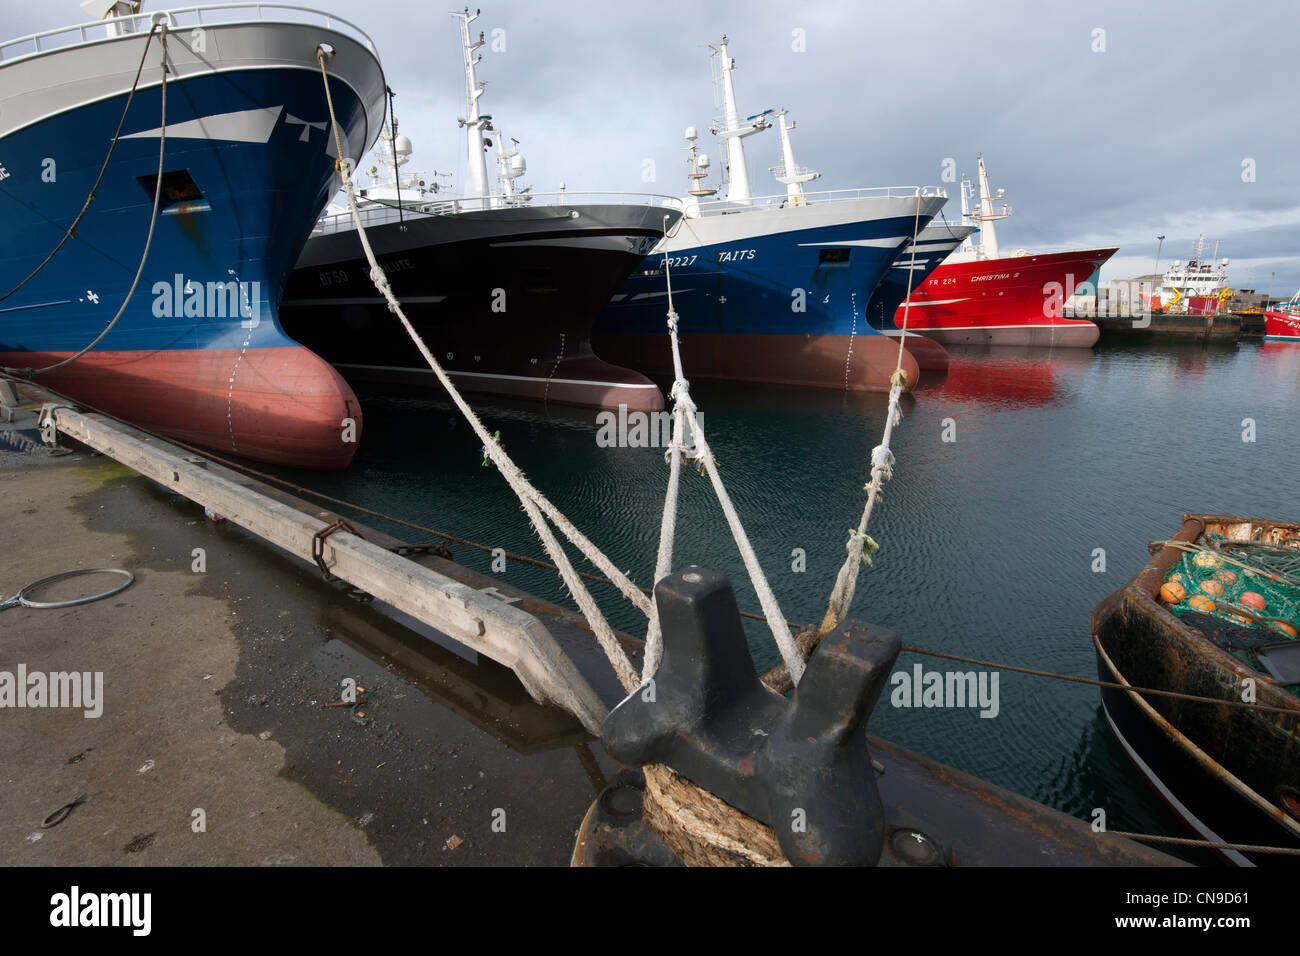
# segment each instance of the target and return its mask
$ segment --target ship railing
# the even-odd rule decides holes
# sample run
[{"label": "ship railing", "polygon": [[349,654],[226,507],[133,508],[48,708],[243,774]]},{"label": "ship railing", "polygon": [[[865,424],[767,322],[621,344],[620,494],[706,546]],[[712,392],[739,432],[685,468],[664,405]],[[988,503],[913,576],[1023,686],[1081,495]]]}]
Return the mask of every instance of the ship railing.
[{"label": "ship railing", "polygon": [[[370,227],[399,221],[403,218],[455,215],[483,210],[523,207],[602,205],[643,205],[682,211],[684,203],[677,197],[647,193],[558,191],[550,193],[529,193],[508,197],[501,196],[421,201],[404,201],[399,209],[396,203],[368,203],[361,206],[359,213],[363,226]],[[345,212],[322,215],[313,230],[312,236],[326,235],[349,231],[354,228],[351,212]]]},{"label": "ship railing", "polygon": [[[850,189],[807,191],[798,199],[797,205],[806,205],[879,199],[927,197],[947,198],[947,191],[943,187],[927,186],[886,186]],[[784,193],[769,196],[755,197],[747,201],[724,199],[717,199],[700,202],[692,211],[692,215],[707,216],[722,215],[756,209],[782,208],[795,205],[796,201]]]},{"label": "ship railing", "polygon": [[349,21],[308,7],[274,3],[227,3],[160,10],[97,20],[71,26],[58,28],[0,43],[0,63],[45,53],[61,48],[107,41],[126,36],[148,33],[156,21],[165,21],[171,30],[195,29],[209,26],[268,23],[288,23],[319,26],[346,35],[364,44],[372,54],[377,54],[375,44],[365,32]]},{"label": "ship railing", "polygon": [[787,176],[792,177],[811,176],[816,174],[816,171],[808,167],[802,166],[787,167],[783,165],[768,167],[768,171],[776,178],[786,177]]}]

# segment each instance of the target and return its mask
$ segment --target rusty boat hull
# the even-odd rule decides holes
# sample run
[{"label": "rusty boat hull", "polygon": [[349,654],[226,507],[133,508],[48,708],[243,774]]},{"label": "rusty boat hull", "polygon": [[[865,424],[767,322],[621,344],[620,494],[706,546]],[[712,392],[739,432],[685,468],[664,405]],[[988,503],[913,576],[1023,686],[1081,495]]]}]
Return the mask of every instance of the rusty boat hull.
[{"label": "rusty boat hull", "polygon": [[[1137,769],[1197,838],[1219,844],[1300,848],[1300,750],[1300,701],[1292,690],[1212,642],[1202,632],[1180,619],[1157,596],[1166,576],[1185,553],[1175,545],[1153,545],[1154,557],[1132,578],[1096,606],[1091,626],[1100,680],[1112,683],[1239,702],[1245,686],[1254,687],[1258,704],[1283,709],[1281,713],[1214,704],[1111,687],[1101,689],[1102,710],[1113,734]],[[1300,524],[1216,515],[1186,515],[1174,542],[1194,542],[1211,532],[1234,540],[1278,541],[1300,533]],[[1278,865],[1293,861],[1295,857],[1223,847],[1213,850],[1222,860],[1237,866]]]}]

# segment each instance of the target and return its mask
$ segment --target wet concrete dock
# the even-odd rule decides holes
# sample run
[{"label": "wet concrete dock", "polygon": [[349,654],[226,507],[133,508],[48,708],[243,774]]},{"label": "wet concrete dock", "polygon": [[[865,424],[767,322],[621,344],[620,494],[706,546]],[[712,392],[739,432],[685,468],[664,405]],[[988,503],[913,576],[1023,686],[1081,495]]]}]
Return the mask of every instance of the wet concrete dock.
[{"label": "wet concrete dock", "polygon": [[[0,425],[0,509],[5,531],[0,557],[0,594],[8,596],[30,581],[75,568],[113,566],[136,573],[132,587],[104,601],[65,609],[17,608],[0,612],[0,670],[103,672],[103,715],[92,719],[75,709],[0,709],[0,865],[38,865],[565,865],[582,815],[616,767],[572,716],[532,701],[512,673],[490,661],[440,647],[323,579],[318,571],[227,523],[213,523],[197,506],[114,462],[79,449],[55,458],[34,443],[34,417]],[[359,705],[334,707],[348,677],[366,690]],[[89,582],[71,580],[40,596],[48,601],[87,592]],[[43,830],[45,816],[83,794],[89,797],[56,826]],[[195,571],[195,548],[203,549],[204,571]]]}]

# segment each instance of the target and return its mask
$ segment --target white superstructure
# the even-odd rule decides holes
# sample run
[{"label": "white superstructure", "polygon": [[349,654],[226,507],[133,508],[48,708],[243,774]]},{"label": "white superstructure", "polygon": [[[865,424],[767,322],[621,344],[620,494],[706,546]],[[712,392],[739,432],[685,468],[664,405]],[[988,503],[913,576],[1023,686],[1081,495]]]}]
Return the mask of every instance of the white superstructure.
[{"label": "white superstructure", "polygon": [[[962,224],[979,230],[967,237],[959,249],[945,261],[954,263],[989,260],[1000,258],[1000,249],[997,239],[994,223],[1011,215],[1013,210],[1004,198],[1004,189],[998,189],[995,195],[990,188],[985,164],[982,155],[977,157],[978,199],[978,213],[972,212],[972,202],[977,196],[975,184],[963,177],[961,184]],[[1013,254],[1018,256],[1027,254],[1026,250],[1019,249]]]},{"label": "white superstructure", "polygon": [[1166,311],[1178,313],[1191,312],[1202,313],[1211,307],[1208,300],[1215,300],[1213,308],[1216,312],[1219,305],[1231,292],[1227,284],[1227,270],[1230,260],[1225,258],[1216,263],[1217,253],[1217,242],[1215,256],[1208,260],[1204,258],[1206,243],[1205,234],[1200,234],[1194,245],[1192,256],[1186,263],[1175,260],[1164,275],[1159,292],[1160,304]]}]

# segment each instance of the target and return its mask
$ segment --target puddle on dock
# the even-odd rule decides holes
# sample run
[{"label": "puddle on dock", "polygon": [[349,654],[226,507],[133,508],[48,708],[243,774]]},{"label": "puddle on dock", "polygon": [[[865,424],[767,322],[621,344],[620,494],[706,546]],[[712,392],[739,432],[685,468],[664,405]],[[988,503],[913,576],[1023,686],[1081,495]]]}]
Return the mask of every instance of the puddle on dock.
[{"label": "puddle on dock", "polygon": [[[440,647],[323,580],[316,569],[289,558],[231,523],[213,524],[196,505],[142,478],[115,479],[78,503],[99,529],[129,534],[134,553],[121,561],[136,572],[188,570],[194,548],[203,548],[206,572],[193,574],[196,592],[225,600],[238,643],[237,676],[219,691],[227,723],[233,731],[275,740],[286,751],[282,776],[301,784],[362,828],[386,864],[567,864],[574,831],[614,765],[575,719],[562,711],[534,703],[510,671],[486,659]],[[365,690],[353,706],[327,706],[344,701],[348,681]]]}]

